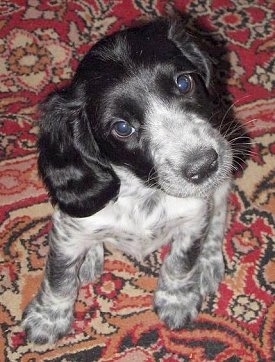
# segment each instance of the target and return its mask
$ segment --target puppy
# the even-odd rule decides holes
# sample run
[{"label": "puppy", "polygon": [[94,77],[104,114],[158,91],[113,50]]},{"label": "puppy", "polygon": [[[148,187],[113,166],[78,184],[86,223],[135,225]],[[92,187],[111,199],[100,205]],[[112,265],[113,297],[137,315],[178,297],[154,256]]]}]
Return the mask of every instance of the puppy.
[{"label": "puppy", "polygon": [[92,280],[101,273],[103,262],[103,242],[109,242],[140,260],[164,244],[171,243],[171,248],[162,265],[154,298],[154,307],[160,318],[172,329],[180,329],[196,317],[205,296],[215,291],[224,274],[222,247],[226,220],[227,198],[230,186],[233,157],[232,141],[225,136],[233,133],[224,130],[225,115],[214,101],[211,59],[199,45],[196,39],[185,30],[180,20],[161,19],[142,26],[121,31],[105,38],[92,47],[81,62],[70,85],[49,95],[43,105],[38,146],[39,154],[38,167],[55,207],[52,229],[49,234],[49,251],[44,278],[38,293],[26,308],[23,318],[23,326],[30,341],[41,344],[54,342],[68,332],[73,318],[73,308],[80,284]]}]

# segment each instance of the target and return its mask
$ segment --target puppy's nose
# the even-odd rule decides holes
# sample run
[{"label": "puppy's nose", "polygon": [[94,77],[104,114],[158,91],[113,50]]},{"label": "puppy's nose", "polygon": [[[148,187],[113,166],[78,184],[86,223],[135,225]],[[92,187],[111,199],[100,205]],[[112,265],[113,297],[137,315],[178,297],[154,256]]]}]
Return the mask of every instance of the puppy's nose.
[{"label": "puppy's nose", "polygon": [[218,168],[218,155],[216,151],[212,148],[210,149],[201,149],[195,152],[190,153],[190,154],[185,161],[186,164],[183,169],[183,174],[186,180],[195,184],[201,183],[206,179],[212,175]]}]

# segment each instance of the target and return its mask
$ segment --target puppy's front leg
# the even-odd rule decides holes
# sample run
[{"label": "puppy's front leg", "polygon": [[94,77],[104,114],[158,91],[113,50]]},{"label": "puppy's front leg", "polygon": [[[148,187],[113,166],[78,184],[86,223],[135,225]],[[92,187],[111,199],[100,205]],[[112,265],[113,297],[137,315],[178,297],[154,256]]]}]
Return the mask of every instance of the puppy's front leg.
[{"label": "puppy's front leg", "polygon": [[222,244],[225,225],[227,204],[228,184],[221,187],[214,195],[214,203],[212,212],[210,209],[201,216],[210,223],[208,227],[195,220],[194,224],[185,225],[178,233],[172,245],[170,253],[164,261],[160,274],[158,288],[155,294],[155,306],[160,318],[172,329],[178,329],[183,327],[196,317],[201,306],[203,299],[207,294],[215,291],[224,274],[224,266],[222,252]]},{"label": "puppy's front leg", "polygon": [[199,271],[199,281],[200,291],[203,296],[216,291],[220,282],[224,275],[224,263],[222,251],[226,223],[227,209],[227,199],[231,184],[229,180],[223,184],[214,194],[214,205],[212,218],[205,242],[203,243],[201,253],[198,261]]},{"label": "puppy's front leg", "polygon": [[179,230],[171,246],[171,250],[169,254],[165,259],[161,268],[158,282],[158,286],[155,295],[154,301],[155,309],[161,319],[172,329],[178,329],[182,327],[190,321],[195,318],[202,303],[202,298],[198,284],[199,276],[198,261],[201,250],[201,235],[199,236],[197,232],[192,234],[184,232],[184,230]]},{"label": "puppy's front leg", "polygon": [[79,284],[78,273],[86,251],[85,244],[77,219],[73,219],[68,216],[56,211],[53,217],[53,227],[49,235],[49,250],[44,279],[41,285],[39,292],[26,308],[23,317],[23,327],[26,331],[28,339],[37,344],[52,343],[67,333],[70,327],[73,317],[73,307],[77,295]]}]

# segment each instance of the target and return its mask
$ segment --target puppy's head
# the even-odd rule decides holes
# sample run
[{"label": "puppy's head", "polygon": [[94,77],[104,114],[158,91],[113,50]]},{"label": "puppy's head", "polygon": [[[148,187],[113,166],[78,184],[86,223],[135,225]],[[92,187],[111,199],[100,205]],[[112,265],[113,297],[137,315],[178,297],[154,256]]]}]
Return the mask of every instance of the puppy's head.
[{"label": "puppy's head", "polygon": [[227,177],[231,168],[232,156],[229,144],[219,132],[219,121],[215,115],[215,108],[211,94],[212,69],[210,60],[191,35],[183,29],[179,21],[160,19],[149,24],[119,32],[101,40],[88,52],[80,64],[70,86],[49,96],[42,106],[42,116],[39,143],[39,169],[53,200],[64,212],[77,217],[87,216],[101,209],[109,201],[117,196],[120,184],[112,165],[125,167],[149,185],[151,183],[172,195],[182,197],[194,195],[205,196]]}]

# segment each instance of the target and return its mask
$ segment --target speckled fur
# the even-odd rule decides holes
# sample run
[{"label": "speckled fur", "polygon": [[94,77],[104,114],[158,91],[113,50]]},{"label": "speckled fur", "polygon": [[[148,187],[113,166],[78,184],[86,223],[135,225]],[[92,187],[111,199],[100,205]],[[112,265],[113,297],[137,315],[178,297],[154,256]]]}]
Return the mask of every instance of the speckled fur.
[{"label": "speckled fur", "polygon": [[[23,318],[23,325],[30,340],[36,343],[53,343],[68,332],[73,318],[73,309],[80,283],[91,281],[102,272],[103,264],[103,243],[108,242],[140,260],[163,245],[171,242],[171,248],[162,265],[154,300],[154,307],[160,318],[172,329],[183,328],[188,322],[196,317],[205,296],[215,291],[224,273],[222,245],[226,220],[227,197],[231,182],[232,154],[230,144],[210,120],[215,113],[210,106],[211,97],[208,93],[210,73],[207,57],[198,50],[187,33],[177,33],[175,24],[160,22],[160,30],[156,28],[155,36],[158,42],[161,32],[166,31],[167,51],[175,53],[175,57],[159,60],[155,57],[150,59],[152,48],[149,43],[149,51],[139,52],[142,61],[135,59],[136,50],[131,53],[132,43],[127,39],[128,33],[119,34],[89,53],[80,66],[72,86],[61,93],[53,94],[46,103],[39,144],[40,156],[39,161],[40,171],[54,201],[57,205],[52,218],[53,226],[49,236],[49,251],[44,279],[38,293],[26,308]],[[202,154],[209,149],[215,150],[218,158],[218,167],[201,182],[194,182],[186,178],[183,171],[190,162],[190,155]],[[108,62],[97,71],[106,73],[105,67],[119,64],[112,88],[99,99],[93,109],[91,103],[104,85],[91,85],[83,90],[93,57],[97,57],[93,67],[98,67],[101,62]],[[137,111],[132,117],[136,132],[129,140],[115,140],[110,131],[109,120],[127,108],[127,103],[130,107],[124,118],[128,116],[134,106]],[[177,74],[179,65],[174,64],[179,57],[189,73],[195,73],[195,88],[192,94],[184,96],[173,93],[174,82],[173,73]],[[171,76],[170,94],[159,82],[164,79],[168,82]],[[160,53],[156,43],[156,55],[165,57],[165,52]],[[100,79],[91,73],[95,83]],[[153,34],[154,28],[149,28],[148,34]],[[81,99],[72,99],[81,93]],[[84,128],[89,120],[90,128]],[[103,109],[97,114],[101,104]]]}]

